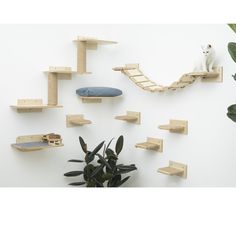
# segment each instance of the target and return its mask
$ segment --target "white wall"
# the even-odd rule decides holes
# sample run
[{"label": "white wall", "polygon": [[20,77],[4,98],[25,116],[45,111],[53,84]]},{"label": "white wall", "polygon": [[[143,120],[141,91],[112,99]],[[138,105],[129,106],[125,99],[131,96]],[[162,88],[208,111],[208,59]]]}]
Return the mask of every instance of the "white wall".
[{"label": "white wall", "polygon": [[[0,150],[0,186],[66,186],[71,180],[63,178],[63,173],[77,168],[76,164],[66,163],[69,158],[83,157],[78,141],[78,136],[82,136],[88,143],[91,149],[102,140],[109,140],[122,134],[125,138],[125,145],[119,160],[125,163],[135,163],[139,170],[132,173],[132,179],[124,186],[177,186],[236,186],[236,161],[235,154],[236,124],[226,117],[226,107],[236,101],[236,84],[230,76],[236,71],[236,66],[229,56],[227,50],[227,42],[236,40],[236,35],[225,25],[0,25],[0,39],[1,97],[0,101],[1,115],[0,129],[2,134]],[[42,72],[50,66],[71,66],[76,69],[76,47],[71,41],[79,35],[90,36],[110,40],[116,40],[120,44],[100,47],[97,51],[88,51],[88,70],[93,72],[91,76],[75,76],[69,81],[63,80],[59,82],[59,102],[65,108],[46,110],[41,113],[25,113],[21,114],[14,111],[9,106],[15,104],[18,98],[42,98],[47,103],[47,76]],[[224,66],[224,83],[205,83],[197,82],[181,91],[164,93],[149,93],[138,88],[121,73],[112,71],[112,67],[121,66],[127,63],[140,63],[141,70],[153,80],[160,84],[167,85],[174,81],[179,79],[182,74],[192,71],[194,63],[200,49],[200,44],[212,43],[216,50],[219,64]],[[54,132],[62,134],[65,147],[42,151],[25,153],[14,150],[10,146],[18,135],[37,134]],[[122,89],[124,94],[122,98],[105,100],[100,104],[83,104],[75,94],[76,89],[85,86],[104,86],[116,87]],[[188,164],[188,176],[186,180],[176,177],[170,177],[157,173],[157,169],[167,165],[169,160],[180,162]],[[167,123],[172,118],[189,120],[189,136],[173,134],[158,129],[158,125]],[[164,153],[158,153],[134,148],[135,143],[145,141],[146,136],[164,138]],[[71,128],[66,128],[65,119],[66,114],[78,114],[85,114],[87,118],[92,120],[93,124],[88,126]],[[115,120],[113,116],[122,114],[127,110],[140,111],[142,115],[142,125],[135,125]]]}]

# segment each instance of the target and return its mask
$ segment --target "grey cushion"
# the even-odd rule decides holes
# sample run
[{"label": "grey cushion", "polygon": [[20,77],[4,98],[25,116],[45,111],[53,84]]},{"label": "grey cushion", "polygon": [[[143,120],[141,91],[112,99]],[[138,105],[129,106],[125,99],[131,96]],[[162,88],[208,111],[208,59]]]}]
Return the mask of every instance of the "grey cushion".
[{"label": "grey cushion", "polygon": [[114,97],[122,95],[122,91],[118,89],[109,87],[86,87],[78,89],[77,88],[76,92],[79,96],[88,97]]}]

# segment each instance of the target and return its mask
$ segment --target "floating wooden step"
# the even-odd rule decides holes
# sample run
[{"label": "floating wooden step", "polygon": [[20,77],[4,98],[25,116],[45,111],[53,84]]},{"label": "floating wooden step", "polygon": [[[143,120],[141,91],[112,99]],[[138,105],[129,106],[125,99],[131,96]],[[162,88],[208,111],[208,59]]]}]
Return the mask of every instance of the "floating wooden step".
[{"label": "floating wooden step", "polygon": [[71,80],[72,78],[72,74],[76,74],[77,73],[76,71],[72,71],[72,68],[70,67],[57,67],[53,66],[55,67],[50,66],[48,71],[44,71],[45,73],[50,74],[50,73],[53,74],[56,79],[65,80]]},{"label": "floating wooden step", "polygon": [[203,82],[223,82],[223,67],[218,66],[213,68],[213,72],[192,72],[187,75],[189,75],[195,77],[199,77],[201,78]]},{"label": "floating wooden step", "polygon": [[89,73],[87,70],[86,54],[86,50],[88,49],[92,50],[96,50],[98,45],[106,45],[111,44],[115,44],[118,42],[105,40],[100,40],[95,38],[85,37],[80,36],[76,38],[78,39],[73,41],[74,42],[77,44],[77,73],[80,74],[85,74]]},{"label": "floating wooden step", "polygon": [[148,150],[151,150],[159,152],[163,152],[163,141],[162,139],[152,138],[148,137],[146,142],[141,143],[137,143],[135,146],[136,148],[140,148]]},{"label": "floating wooden step", "polygon": [[171,161],[169,161],[169,166],[167,167],[159,168],[158,171],[160,173],[172,176],[178,176],[183,178],[187,178],[187,165],[184,164]]},{"label": "floating wooden step", "polygon": [[63,106],[56,105],[56,106],[47,105],[43,105],[43,103],[42,99],[18,99],[17,101],[17,105],[15,105],[9,106],[12,108],[18,110],[16,111],[20,113],[37,112],[41,112],[44,110],[42,109],[57,108],[62,108]]},{"label": "floating wooden step", "polygon": [[173,133],[188,134],[188,121],[182,120],[171,120],[170,119],[169,124],[165,125],[161,125],[160,124],[159,129],[168,130]]},{"label": "floating wooden step", "polygon": [[118,116],[115,117],[115,119],[124,121],[132,123],[139,124],[141,123],[141,113],[139,112],[127,111],[126,115]]},{"label": "floating wooden step", "polygon": [[81,126],[93,123],[90,120],[84,119],[84,115],[80,114],[77,115],[67,115],[66,118],[66,126],[68,127]]},{"label": "floating wooden step", "polygon": [[61,143],[58,145],[54,146],[50,145],[46,142],[43,142],[43,134],[38,134],[40,135],[33,135],[21,136],[17,137],[16,142],[16,143],[10,145],[14,148],[20,151],[25,152],[42,150],[55,147],[60,147],[65,146]]}]

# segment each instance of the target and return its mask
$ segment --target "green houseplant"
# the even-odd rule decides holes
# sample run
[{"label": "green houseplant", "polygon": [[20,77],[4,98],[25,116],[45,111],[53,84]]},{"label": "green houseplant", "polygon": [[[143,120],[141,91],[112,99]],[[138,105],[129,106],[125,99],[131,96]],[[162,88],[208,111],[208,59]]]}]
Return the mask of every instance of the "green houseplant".
[{"label": "green houseplant", "polygon": [[[234,42],[229,42],[228,45],[228,51],[231,57],[236,64],[236,43]],[[233,121],[236,122],[236,104],[232,104],[234,105],[230,105],[228,108],[227,116]],[[236,33],[236,24],[228,24],[231,29]],[[235,74],[231,76],[233,77],[235,81],[236,79],[236,72]]]},{"label": "green houseplant", "polygon": [[[70,171],[64,174],[64,176],[69,177],[73,177],[82,176],[83,180],[79,182],[73,182],[68,185],[76,186],[85,185],[88,187],[119,187],[128,180],[131,176],[128,176],[122,179],[122,175],[128,173],[137,169],[134,164],[129,165],[119,164],[117,163],[119,155],[123,148],[124,139],[123,136],[120,136],[117,141],[115,147],[115,151],[110,148],[113,139],[106,145],[104,141],[99,144],[93,151],[88,151],[87,145],[84,141],[82,137],[79,137],[79,141],[82,149],[85,155],[84,159],[72,159],[68,162],[80,163],[84,163],[83,170]],[[102,154],[98,152],[102,150]]]}]

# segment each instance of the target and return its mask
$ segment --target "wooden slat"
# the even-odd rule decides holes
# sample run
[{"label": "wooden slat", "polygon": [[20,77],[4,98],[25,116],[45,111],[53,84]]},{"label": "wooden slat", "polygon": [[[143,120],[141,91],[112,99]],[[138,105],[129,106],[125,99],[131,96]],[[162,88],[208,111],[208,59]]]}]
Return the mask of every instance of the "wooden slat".
[{"label": "wooden slat", "polygon": [[124,70],[124,73],[128,75],[129,77],[132,76],[140,76],[144,74],[138,69],[133,69],[131,70]]},{"label": "wooden slat", "polygon": [[183,170],[171,167],[162,167],[164,168],[160,168],[159,167],[158,172],[169,175],[176,175],[180,174],[184,172]]},{"label": "wooden slat", "polygon": [[151,81],[145,76],[133,76],[129,77],[134,83],[146,82]]},{"label": "wooden slat", "polygon": [[145,82],[137,83],[137,84],[139,87],[144,88],[151,87],[156,85],[157,84],[151,81],[147,81],[149,82]]}]

